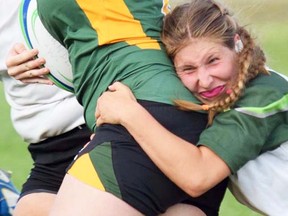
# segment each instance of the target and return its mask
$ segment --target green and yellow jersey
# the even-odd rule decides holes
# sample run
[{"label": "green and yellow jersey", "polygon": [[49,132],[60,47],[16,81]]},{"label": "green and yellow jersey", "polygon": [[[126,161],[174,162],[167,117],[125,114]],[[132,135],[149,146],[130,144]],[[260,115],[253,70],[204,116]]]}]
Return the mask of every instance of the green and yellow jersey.
[{"label": "green and yellow jersey", "polygon": [[182,84],[176,75],[172,63],[166,54],[160,39],[163,17],[169,10],[168,0],[143,1],[125,0],[113,0],[105,1],[93,0],[38,0],[38,13],[44,25],[53,36],[68,49],[73,71],[75,93],[79,101],[85,107],[85,118],[88,125],[91,129],[95,130],[95,119],[94,115],[96,103],[99,96],[109,85],[115,81],[120,81],[128,85],[138,99],[146,100],[170,104],[173,104],[173,99],[181,99],[196,102],[195,98]]}]

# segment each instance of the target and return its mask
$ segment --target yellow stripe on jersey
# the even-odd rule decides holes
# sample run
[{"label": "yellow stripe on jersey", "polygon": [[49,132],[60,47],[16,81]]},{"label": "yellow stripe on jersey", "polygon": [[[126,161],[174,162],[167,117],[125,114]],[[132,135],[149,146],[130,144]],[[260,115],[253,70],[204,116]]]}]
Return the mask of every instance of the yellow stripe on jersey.
[{"label": "yellow stripe on jersey", "polygon": [[86,15],[90,22],[93,28],[97,32],[98,38],[98,45],[109,44],[119,42],[126,42],[131,45],[136,45],[143,49],[160,49],[158,42],[150,37],[147,37],[139,21],[134,19],[133,15],[130,12],[123,0],[108,0],[102,1],[98,0],[96,4],[94,0],[76,0],[79,6],[83,11]]},{"label": "yellow stripe on jersey", "polygon": [[163,1],[163,5],[162,10],[161,12],[165,15],[166,15],[170,12],[171,8],[170,7],[169,0],[161,0]]},{"label": "yellow stripe on jersey", "polygon": [[74,163],[70,169],[69,168],[68,173],[81,181],[94,187],[100,190],[105,191],[105,189],[93,165],[90,159],[89,154],[86,153],[78,158]]}]

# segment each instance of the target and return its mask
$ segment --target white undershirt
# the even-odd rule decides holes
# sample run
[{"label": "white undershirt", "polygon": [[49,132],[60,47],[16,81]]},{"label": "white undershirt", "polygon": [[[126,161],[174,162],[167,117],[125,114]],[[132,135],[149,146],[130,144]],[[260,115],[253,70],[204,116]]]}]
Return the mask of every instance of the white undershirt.
[{"label": "white undershirt", "polygon": [[16,42],[20,42],[24,43],[18,19],[18,10],[21,0],[0,0],[0,79],[4,85],[6,99],[11,108],[11,120],[16,130],[25,141],[31,143],[36,143],[43,140],[68,131],[80,125],[84,124],[83,109],[72,94],[57,87],[43,84],[29,84],[27,85],[8,76],[6,68],[5,61],[8,51]]}]

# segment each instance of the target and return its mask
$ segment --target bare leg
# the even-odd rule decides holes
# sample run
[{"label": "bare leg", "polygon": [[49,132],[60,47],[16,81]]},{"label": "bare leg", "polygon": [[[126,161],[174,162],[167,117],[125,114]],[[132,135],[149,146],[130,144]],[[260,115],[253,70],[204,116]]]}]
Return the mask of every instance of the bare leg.
[{"label": "bare leg", "polygon": [[52,207],[51,216],[80,216],[78,215],[93,216],[95,215],[100,216],[113,216],[117,215],[134,216],[142,216],[142,214],[126,203],[109,193],[102,191],[96,189],[90,186],[85,184],[78,180],[74,177],[68,174],[66,174],[60,189],[56,198],[54,206]]},{"label": "bare leg", "polygon": [[56,196],[56,194],[42,192],[40,193],[33,193],[26,195],[19,200],[14,211],[13,215],[16,216],[25,216],[29,215],[30,216],[48,216],[52,206],[54,203]]},{"label": "bare leg", "polygon": [[158,215],[161,216],[180,216],[178,215],[185,216],[206,216],[206,215],[203,211],[196,207],[192,205],[184,204],[175,204],[177,205],[171,206],[164,214]]}]

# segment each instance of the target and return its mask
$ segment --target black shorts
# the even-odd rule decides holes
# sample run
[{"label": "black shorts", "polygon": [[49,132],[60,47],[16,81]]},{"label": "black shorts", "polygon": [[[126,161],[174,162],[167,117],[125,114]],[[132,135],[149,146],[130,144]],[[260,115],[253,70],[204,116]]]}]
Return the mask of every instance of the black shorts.
[{"label": "black shorts", "polygon": [[[155,165],[124,127],[117,125],[104,124],[96,130],[96,135],[90,143],[81,152],[68,172],[73,176],[86,183],[101,190],[109,192],[126,202],[145,215],[150,216],[157,215],[166,211],[171,206],[178,203],[185,203],[194,205],[198,207],[209,216],[213,216],[218,215],[220,204],[224,196],[227,185],[227,179],[198,198],[193,198],[188,195],[167,178]],[[195,112],[187,112],[181,111],[170,105],[152,102],[140,101],[141,104],[165,127],[177,135],[193,143],[197,143],[200,134],[207,124],[207,115]],[[83,175],[83,169],[85,169],[85,175]]]},{"label": "black shorts", "polygon": [[77,154],[90,139],[91,131],[84,125],[82,125],[70,131],[65,133],[45,140],[39,143],[35,144],[30,144],[28,148],[34,163],[27,180],[23,185],[20,197],[33,193],[42,192],[52,193],[56,194],[59,189],[63,179],[66,173],[66,170]]}]

